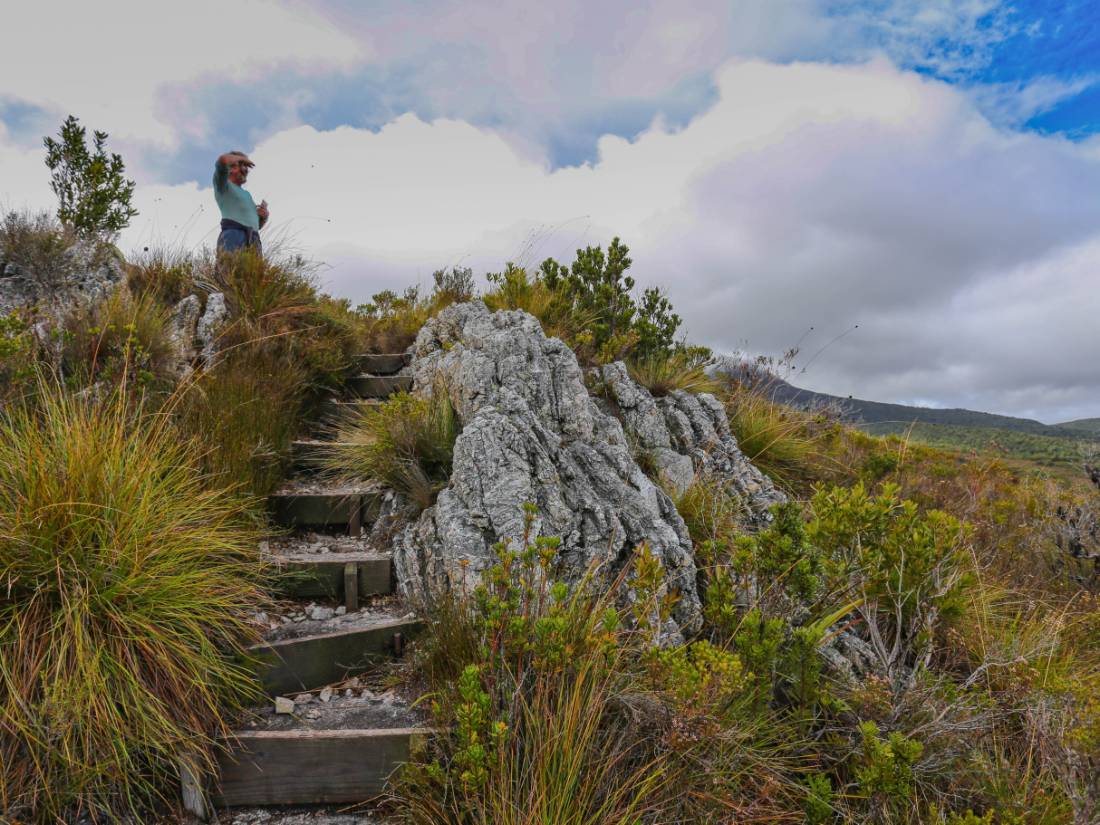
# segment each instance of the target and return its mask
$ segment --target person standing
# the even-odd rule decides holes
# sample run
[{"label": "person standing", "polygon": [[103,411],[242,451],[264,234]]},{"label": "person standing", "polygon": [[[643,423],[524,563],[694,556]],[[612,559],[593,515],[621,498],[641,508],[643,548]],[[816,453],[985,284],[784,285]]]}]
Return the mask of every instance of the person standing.
[{"label": "person standing", "polygon": [[221,214],[221,230],[216,244],[219,251],[234,251],[249,247],[262,256],[262,247],[259,232],[270,217],[266,200],[256,205],[250,193],[243,188],[251,168],[255,165],[244,152],[232,151],[222,154],[216,161],[213,181],[215,198]]}]

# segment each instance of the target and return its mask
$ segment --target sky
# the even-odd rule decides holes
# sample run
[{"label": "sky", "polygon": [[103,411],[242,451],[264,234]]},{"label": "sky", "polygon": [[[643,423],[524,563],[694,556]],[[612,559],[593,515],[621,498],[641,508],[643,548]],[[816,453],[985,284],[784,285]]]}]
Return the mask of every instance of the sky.
[{"label": "sky", "polygon": [[777,355],[797,346],[792,383],[823,392],[898,403],[978,409],[1053,422],[1100,415],[1100,10],[1095,0],[729,0],[465,2],[374,0],[192,0],[186,4],[144,0],[59,1],[10,9],[0,36],[0,207],[54,209],[41,141],[72,113],[124,157],[140,213],[121,237],[122,250],[213,245],[219,220],[210,185],[214,157],[229,149],[247,151],[256,163],[247,187],[273,214],[264,236],[316,259],[325,290],[361,303],[380,290],[429,283],[437,268],[469,265],[479,277],[513,261],[534,268],[548,255],[569,263],[578,248],[620,239],[630,247],[638,287],[661,286],[683,319],[686,338],[724,353]]}]

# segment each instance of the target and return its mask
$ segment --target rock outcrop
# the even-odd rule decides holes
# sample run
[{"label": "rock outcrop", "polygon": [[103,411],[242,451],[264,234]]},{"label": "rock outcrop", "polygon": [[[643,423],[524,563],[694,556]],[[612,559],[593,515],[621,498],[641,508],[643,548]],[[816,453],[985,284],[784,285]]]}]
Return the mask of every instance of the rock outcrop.
[{"label": "rock outcrop", "polygon": [[670,497],[644,474],[632,457],[621,422],[601,410],[590,395],[574,353],[558,339],[546,337],[535,317],[517,311],[493,313],[476,301],[449,307],[422,329],[413,347],[414,392],[447,392],[463,426],[455,446],[451,481],[432,506],[395,538],[395,562],[400,588],[409,595],[423,594],[426,588],[448,588],[472,583],[492,561],[492,545],[501,539],[520,540],[524,527],[523,503],[538,505],[537,533],[561,538],[562,574],[573,581],[594,567],[609,576],[621,571],[644,541],[665,566],[666,586],[681,592],[666,635],[699,627],[701,615],[691,541]]},{"label": "rock outcrop", "polygon": [[656,398],[630,378],[624,363],[618,362],[603,366],[599,372],[603,393],[640,451],[644,452],[653,463],[664,486],[678,495],[684,492],[696,478],[704,477],[708,484],[720,484],[743,503],[753,522],[763,524],[770,519],[769,507],[787,500],[785,495],[744,456],[730,431],[725,409],[715,396],[705,393],[694,394],[677,390],[662,398]]},{"label": "rock outcrop", "polygon": [[104,298],[125,279],[121,258],[115,251],[105,249],[96,243],[82,241],[73,244],[50,263],[49,271],[33,271],[27,264],[14,261],[0,261],[0,314],[30,310],[55,322],[81,306],[87,306]]}]

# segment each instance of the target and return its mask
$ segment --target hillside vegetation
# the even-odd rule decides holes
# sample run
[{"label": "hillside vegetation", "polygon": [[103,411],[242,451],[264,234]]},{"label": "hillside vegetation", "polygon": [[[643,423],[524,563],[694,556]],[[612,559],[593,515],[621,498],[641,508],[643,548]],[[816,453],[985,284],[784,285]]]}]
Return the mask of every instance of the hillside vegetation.
[{"label": "hillside vegetation", "polygon": [[[125,283],[83,311],[66,316],[49,340],[35,336],[33,308],[10,313],[0,327],[3,451],[0,487],[0,685],[1,816],[19,822],[151,820],[177,796],[175,753],[209,761],[217,734],[254,689],[237,663],[253,632],[241,617],[265,603],[253,550],[264,516],[258,502],[287,472],[290,440],[351,369],[353,353],[404,350],[424,323],[450,304],[481,300],[492,310],[524,310],[568,345],[584,368],[621,360],[653,396],[711,392],[744,453],[788,495],[765,519],[753,520],[738,494],[700,474],[686,491],[656,492],[691,541],[702,599],[702,625],[680,640],[665,632],[680,595],[661,588],[665,572],[644,541],[611,582],[592,574],[570,584],[561,577],[563,537],[537,534],[538,506],[523,507],[524,540],[496,545],[494,566],[470,588],[434,593],[422,609],[428,628],[402,667],[381,677],[419,696],[439,732],[392,783],[382,811],[394,822],[469,825],[647,825],[730,822],[986,825],[1084,825],[1100,819],[1100,618],[1095,491],[1013,466],[987,452],[959,452],[860,432],[828,412],[793,409],[760,388],[707,374],[710,353],[679,338],[680,320],[660,290],[635,292],[627,247],[616,239],[606,248],[586,247],[568,265],[548,259],[535,273],[509,264],[480,293],[469,270],[438,271],[431,289],[382,292],[359,308],[319,293],[301,257],[148,253],[127,263]],[[377,404],[346,424],[347,452],[333,454],[329,473],[396,489],[412,514],[431,506],[447,483],[459,426],[453,409],[422,392]],[[227,306],[214,349],[178,368],[169,319],[189,295],[203,308],[218,294]],[[60,227],[32,220],[28,232],[0,235],[0,259],[14,259],[28,236],[46,258],[70,242]],[[653,472],[652,457],[638,448],[629,472]],[[590,368],[588,392],[615,414]]]}]

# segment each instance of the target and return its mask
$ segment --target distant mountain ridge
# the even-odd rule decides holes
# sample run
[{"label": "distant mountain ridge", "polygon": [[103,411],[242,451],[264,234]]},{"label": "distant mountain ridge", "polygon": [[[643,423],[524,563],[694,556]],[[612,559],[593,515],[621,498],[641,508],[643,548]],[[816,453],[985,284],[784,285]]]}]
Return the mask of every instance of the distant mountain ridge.
[{"label": "distant mountain ridge", "polygon": [[844,420],[854,424],[902,424],[920,423],[998,429],[1075,440],[1100,439],[1100,418],[1092,418],[1050,425],[1035,420],[982,412],[959,408],[941,409],[871,401],[849,397],[845,398],[798,388],[776,377],[769,391],[775,401],[794,407],[810,409],[822,406],[832,406],[840,409]]}]

